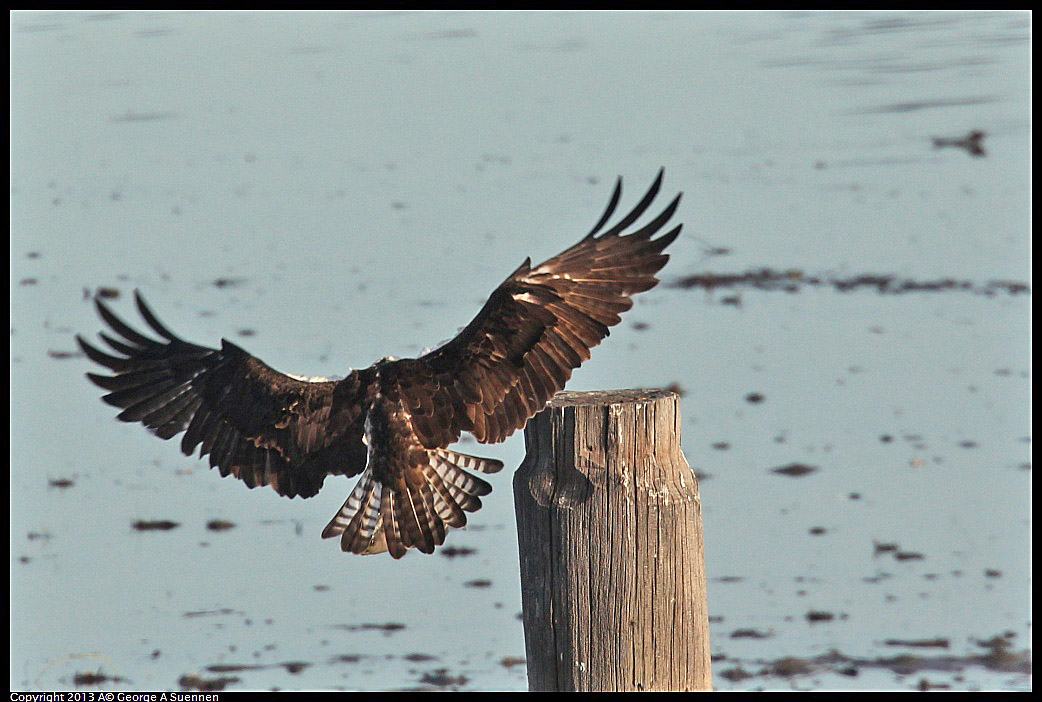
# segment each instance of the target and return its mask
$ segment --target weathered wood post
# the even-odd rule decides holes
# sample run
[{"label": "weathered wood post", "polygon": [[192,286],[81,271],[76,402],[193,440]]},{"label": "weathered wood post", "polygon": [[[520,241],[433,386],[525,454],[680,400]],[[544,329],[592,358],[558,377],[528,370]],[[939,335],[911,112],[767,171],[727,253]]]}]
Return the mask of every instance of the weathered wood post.
[{"label": "weathered wood post", "polygon": [[681,423],[677,395],[663,390],[624,390],[620,391],[558,393],[547,408],[530,420],[525,430],[527,455],[514,478],[529,686],[531,691],[671,691],[712,689],[701,511],[697,482],[680,448]]}]

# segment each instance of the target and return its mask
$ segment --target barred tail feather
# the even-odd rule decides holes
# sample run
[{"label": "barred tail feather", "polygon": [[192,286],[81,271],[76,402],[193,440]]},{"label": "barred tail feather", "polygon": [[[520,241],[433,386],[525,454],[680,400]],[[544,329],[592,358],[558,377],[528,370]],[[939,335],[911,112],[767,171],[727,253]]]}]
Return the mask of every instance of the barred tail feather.
[{"label": "barred tail feather", "polygon": [[366,469],[340,510],[323,530],[322,537],[329,538],[340,535],[342,550],[357,553],[366,553],[371,547],[380,526],[383,485],[373,478],[371,470]]},{"label": "barred tail feather", "polygon": [[431,553],[444,542],[448,529],[466,526],[466,512],[473,512],[481,507],[481,497],[490,493],[492,488],[486,481],[468,472],[495,473],[503,468],[502,462],[441,449],[428,451],[429,464],[409,467],[392,485],[387,485],[373,475],[372,466],[367,467],[342,507],[321,533],[323,538],[340,537],[342,550],[360,554],[390,553],[393,558],[400,558],[413,546],[424,553]]},{"label": "barred tail feather", "polygon": [[484,458],[456,452],[446,449],[435,449],[432,453],[444,460],[462,469],[473,470],[487,474],[491,474],[500,471],[503,467],[503,463],[497,460]]}]

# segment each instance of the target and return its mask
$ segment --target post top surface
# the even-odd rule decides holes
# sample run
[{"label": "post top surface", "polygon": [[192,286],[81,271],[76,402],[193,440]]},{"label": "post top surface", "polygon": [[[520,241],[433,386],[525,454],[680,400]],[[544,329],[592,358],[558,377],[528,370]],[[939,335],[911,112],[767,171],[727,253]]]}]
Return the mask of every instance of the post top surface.
[{"label": "post top surface", "polygon": [[554,407],[581,406],[598,405],[602,406],[640,402],[648,402],[677,396],[670,390],[654,388],[639,388],[637,389],[624,389],[600,391],[566,391],[558,392],[550,401],[549,406]]}]

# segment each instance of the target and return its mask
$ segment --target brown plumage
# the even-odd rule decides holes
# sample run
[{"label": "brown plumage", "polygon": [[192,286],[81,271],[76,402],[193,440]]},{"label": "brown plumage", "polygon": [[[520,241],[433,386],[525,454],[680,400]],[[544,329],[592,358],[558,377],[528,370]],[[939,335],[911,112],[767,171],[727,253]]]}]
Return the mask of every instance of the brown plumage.
[{"label": "brown plumage", "polygon": [[675,213],[680,195],[646,225],[625,234],[655,199],[663,180],[661,171],[649,191],[628,215],[602,233],[620,200],[621,178],[603,215],[585,239],[533,269],[528,258],[494,292],[470,324],[448,343],[415,359],[382,360],[339,381],[314,382],[282,374],[225,339],[219,350],[186,342],[167,330],[136,291],[137,309],[158,340],[140,333],[116,316],[100,298],[96,302],[100,316],[117,335],[99,334],[116,355],[99,349],[76,336],[87,357],[112,371],[112,375],[87,374],[90,380],[108,392],[102,399],[120,409],[119,420],[142,423],[163,440],[184,432],[180,447],[186,455],[210,456],[210,465],[252,487],[267,485],[286,497],[316,495],[327,475],[361,476],[339,512],[324,529],[322,537],[339,537],[343,551],[390,554],[399,559],[411,546],[427,554],[443,543],[448,529],[466,524],[466,512],[476,511],[492,486],[471,472],[494,473],[503,467],[499,461],[454,452],[446,448],[468,431],[481,443],[501,442],[543,408],[632,304],[631,296],[657,285],[656,274],[669,259],[662,251],[679,235],[681,224],[652,240]]}]

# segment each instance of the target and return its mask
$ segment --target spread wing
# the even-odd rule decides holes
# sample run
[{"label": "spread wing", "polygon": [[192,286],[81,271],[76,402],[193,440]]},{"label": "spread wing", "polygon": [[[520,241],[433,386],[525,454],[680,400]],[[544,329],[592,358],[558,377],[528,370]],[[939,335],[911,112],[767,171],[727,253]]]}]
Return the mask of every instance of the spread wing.
[{"label": "spread wing", "polygon": [[620,322],[620,314],[632,307],[632,296],[657,285],[656,274],[669,259],[662,251],[678,237],[682,224],[653,239],[672,217],[680,201],[679,194],[659,215],[640,228],[625,233],[651,205],[661,187],[663,171],[635,208],[615,225],[603,231],[618,204],[621,193],[620,177],[606,211],[588,235],[575,245],[533,269],[529,258],[495,290],[473,321],[447,344],[423,356],[402,362],[398,385],[401,399],[409,411],[415,433],[427,448],[443,447],[458,439],[462,430],[471,432],[480,443],[499,443],[533,417],[555,393],[563,389],[573,370],[590,357],[590,350],[608,336],[610,327]]},{"label": "spread wing", "polygon": [[100,299],[96,301],[98,312],[117,336],[102,332],[100,336],[117,355],[104,352],[77,335],[81,348],[91,360],[111,370],[113,375],[86,374],[93,383],[110,392],[102,399],[122,410],[117,418],[127,422],[141,422],[160,438],[169,439],[184,431],[180,449],[189,456],[199,447],[199,457],[209,454],[211,467],[217,466],[223,476],[233,475],[252,487],[267,485],[286,497],[315,496],[327,474],[357,475],[366,465],[366,446],[362,443],[366,391],[370,380],[364,371],[356,371],[340,382],[307,382],[279,373],[226,339],[219,350],[186,342],[164,328],[138,292],[134,292],[138,310],[159,340],[145,336],[118,318]]}]

